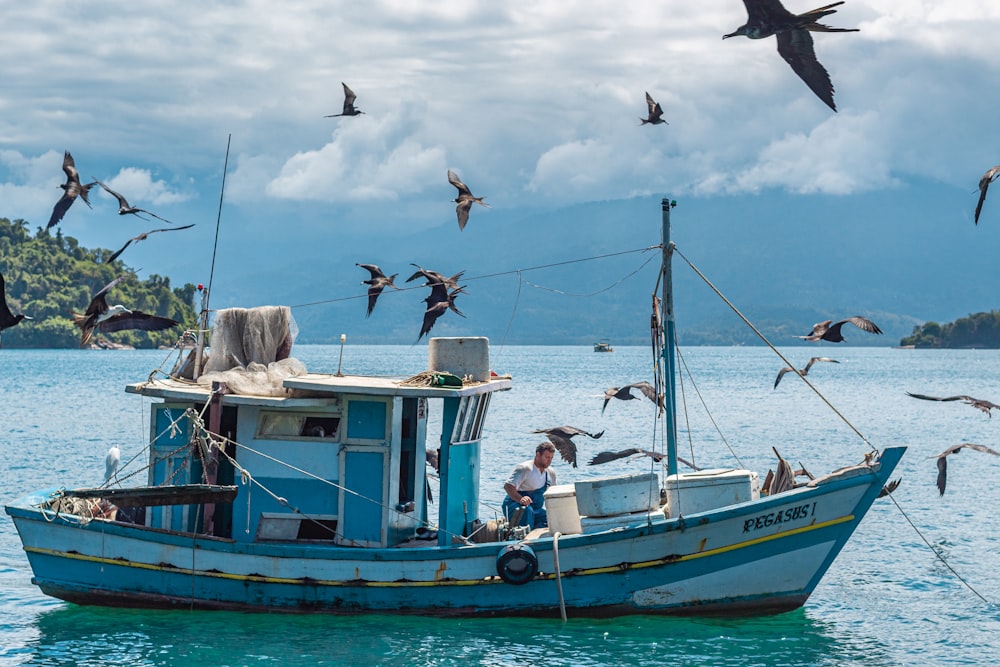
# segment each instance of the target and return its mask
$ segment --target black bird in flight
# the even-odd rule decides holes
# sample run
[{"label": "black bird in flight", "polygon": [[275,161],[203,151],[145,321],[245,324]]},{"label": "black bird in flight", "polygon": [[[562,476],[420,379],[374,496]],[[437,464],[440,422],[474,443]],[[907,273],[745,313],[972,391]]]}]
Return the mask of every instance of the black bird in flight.
[{"label": "black bird in flight", "polygon": [[416,264],[410,264],[417,267],[417,271],[412,274],[405,282],[410,282],[421,277],[425,278],[427,281],[424,286],[432,286],[439,283],[444,285],[449,289],[454,289],[458,287],[457,282],[465,272],[464,270],[457,273],[450,277],[447,277],[440,273],[435,271],[425,269]]},{"label": "black bird in flight", "polygon": [[458,196],[453,200],[457,205],[456,209],[458,224],[461,232],[468,222],[471,207],[474,202],[488,208],[492,207],[483,202],[483,197],[474,197],[467,185],[465,185],[453,171],[449,169],[447,174],[449,182],[458,189]]},{"label": "black bird in flight", "polygon": [[[661,462],[666,456],[666,454],[661,453],[638,448],[630,448],[614,452],[608,451],[600,452],[591,459],[588,465],[597,465],[624,458],[635,456],[647,456],[651,458],[656,462]],[[698,471],[702,469],[680,457],[676,459],[693,470]]]},{"label": "black bird in flight", "polygon": [[431,294],[423,300],[428,304],[424,314],[421,330],[418,336],[418,340],[430,331],[437,319],[449,309],[461,316],[466,317],[456,306],[454,300],[460,294],[464,293],[464,286],[455,288],[449,292],[446,283],[438,282],[431,285]]},{"label": "black bird in flight", "polygon": [[560,453],[563,460],[569,463],[575,468],[577,467],[577,447],[572,438],[577,435],[585,435],[593,439],[598,439],[603,436],[604,431],[593,434],[572,426],[559,426],[547,429],[536,429],[532,433],[541,434],[546,434],[552,443]]},{"label": "black bird in flight", "polygon": [[368,303],[366,317],[367,319],[373,311],[377,300],[384,288],[388,286],[398,290],[402,289],[395,285],[393,281],[398,274],[394,274],[387,276],[383,273],[379,266],[372,264],[367,264],[357,263],[356,265],[370,272],[370,279],[362,281],[362,284],[370,285],[367,292],[368,298]]},{"label": "black bird in flight", "polygon": [[152,315],[136,310],[131,311],[119,304],[109,307],[105,296],[126,276],[119,276],[102,289],[93,297],[84,314],[72,313],[74,322],[81,330],[81,347],[85,347],[90,341],[95,331],[110,332],[124,330],[134,330],[159,331],[178,325],[178,322],[170,318]]},{"label": "black bird in flight", "polygon": [[841,331],[843,325],[849,323],[854,325],[866,332],[874,334],[883,334],[881,330],[873,321],[861,316],[853,316],[832,324],[832,319],[814,324],[812,330],[808,335],[795,337],[814,342],[822,340],[836,343],[844,341]]},{"label": "black bird in flight", "polygon": [[650,124],[669,124],[662,117],[663,111],[661,105],[653,100],[653,99],[647,91],[645,95],[648,108],[648,117],[644,119],[640,117],[641,125]]},{"label": "black bird in flight", "polygon": [[825,362],[840,363],[837,360],[826,357],[812,357],[808,362],[804,368],[797,371],[791,367],[783,367],[778,373],[774,383],[774,388],[777,387],[785,373],[790,372],[797,372],[803,376],[807,375],[813,364],[817,362]]},{"label": "black bird in flight", "polygon": [[[23,314],[14,315],[9,308],[6,298],[6,289],[4,276],[0,272],[0,337],[2,337],[3,330],[15,326],[25,319],[30,320],[33,318]],[[0,345],[2,345],[2,338],[0,338]]]},{"label": "black bird in flight", "polygon": [[931,457],[937,459],[938,474],[936,482],[940,495],[943,496],[945,491],[947,478],[947,456],[958,453],[964,448],[969,448],[973,450],[1000,456],[1000,453],[986,446],[972,443],[963,443],[950,447],[941,453]]},{"label": "black bird in flight", "polygon": [[604,395],[604,403],[602,407],[602,415],[611,399],[627,400],[631,400],[639,398],[631,393],[632,388],[638,389],[642,394],[659,407],[660,415],[664,410],[664,395],[658,394],[649,382],[641,381],[621,387],[613,387],[605,390]]},{"label": "black bird in flight", "polygon": [[107,185],[100,181],[95,179],[95,183],[99,184],[104,190],[117,199],[119,206],[118,215],[134,214],[141,219],[146,219],[138,213],[145,213],[170,224],[175,224],[170,221],[147,210],[131,206],[124,196],[108,187]]},{"label": "black bird in flight", "polygon": [[980,180],[979,184],[980,196],[976,207],[974,219],[976,225],[979,219],[982,207],[984,203],[989,185],[1000,176],[1000,165],[988,169]]},{"label": "black bird in flight", "polygon": [[88,193],[96,181],[85,185],[81,184],[73,157],[69,152],[65,150],[62,168],[66,175],[66,182],[58,186],[64,190],[64,194],[55,205],[46,229],[53,227],[61,221],[72,204],[78,196],[91,208],[88,198]]},{"label": "black bird in flight", "polygon": [[342,113],[323,116],[326,117],[354,116],[365,113],[364,112],[354,107],[354,103],[356,99],[356,95],[346,84],[342,82],[345,99],[344,100]]},{"label": "black bird in flight", "polygon": [[151,234],[159,232],[176,231],[187,229],[196,226],[193,224],[178,227],[164,228],[151,230],[142,233],[130,239],[118,250],[105,260],[105,263],[111,263],[121,255],[132,243],[136,243],[144,240]]},{"label": "black bird in flight", "polygon": [[748,14],[748,21],[732,33],[724,35],[723,39],[741,35],[754,39],[763,39],[775,34],[779,53],[795,72],[822,101],[835,111],[834,88],[827,70],[820,64],[816,57],[810,32],[855,32],[859,29],[833,28],[817,22],[820,18],[836,13],[835,7],[844,3],[837,2],[797,15],[790,12],[777,0],[743,0]]},{"label": "black bird in flight", "polygon": [[943,402],[959,401],[972,406],[992,417],[991,410],[996,409],[1000,410],[1000,406],[987,400],[979,399],[966,395],[960,395],[945,397],[936,397],[906,392],[907,395],[918,399]]}]

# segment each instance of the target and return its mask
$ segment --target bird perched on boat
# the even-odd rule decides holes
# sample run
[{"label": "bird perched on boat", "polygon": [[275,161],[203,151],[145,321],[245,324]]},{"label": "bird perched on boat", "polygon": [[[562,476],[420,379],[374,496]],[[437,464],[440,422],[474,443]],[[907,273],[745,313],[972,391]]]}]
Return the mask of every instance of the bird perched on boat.
[{"label": "bird perched on boat", "polygon": [[483,202],[483,197],[477,197],[473,196],[470,190],[458,177],[450,168],[447,173],[449,182],[458,189],[458,196],[452,201],[458,204],[456,209],[458,224],[461,232],[467,224],[471,207],[474,202],[488,208],[491,206]]},{"label": "bird perched on boat", "polygon": [[0,272],[0,303],[0,346],[2,346],[2,334],[3,330],[15,326],[25,319],[31,320],[32,318],[22,313],[14,315],[9,308],[6,297],[6,289],[4,276]]},{"label": "bird perched on boat", "polygon": [[813,364],[817,362],[823,362],[840,363],[837,360],[826,357],[812,357],[808,362],[804,368],[796,370],[796,369],[787,366],[781,369],[778,373],[774,383],[774,388],[777,387],[785,373],[790,372],[796,372],[802,376],[807,375]]},{"label": "bird perched on boat", "polygon": [[816,57],[810,32],[857,32],[858,29],[833,28],[817,22],[820,18],[836,13],[835,7],[844,3],[837,2],[797,15],[785,9],[779,0],[743,0],[748,14],[748,21],[732,33],[724,35],[723,39],[741,35],[753,39],[762,39],[775,34],[779,53],[795,72],[819,98],[836,112],[833,96],[834,90],[829,74]]},{"label": "bird perched on boat", "polygon": [[907,395],[918,399],[943,402],[959,401],[972,406],[992,417],[991,410],[996,409],[1000,410],[1000,406],[987,400],[979,399],[966,395],[960,395],[945,397],[936,397],[925,395],[906,392]]},{"label": "bird perched on boat", "polygon": [[980,196],[976,208],[974,218],[975,224],[978,224],[979,217],[984,203],[989,185],[1000,177],[1000,165],[988,169],[980,180],[979,184]]},{"label": "bird perched on boat", "polygon": [[384,288],[388,286],[398,290],[402,289],[395,285],[393,281],[398,274],[394,274],[387,276],[383,273],[379,266],[372,264],[367,264],[357,263],[356,265],[370,272],[370,279],[362,281],[362,284],[370,285],[367,292],[368,300],[366,319],[370,316],[373,311],[377,300]]},{"label": "bird perched on boat", "polygon": [[[629,448],[615,452],[608,451],[600,452],[591,459],[588,465],[597,465],[624,458],[635,456],[647,456],[651,458],[656,462],[661,462],[666,456],[666,454],[638,448]],[[695,471],[702,469],[680,457],[676,459]]]},{"label": "bird perched on boat", "polygon": [[560,426],[546,429],[535,429],[533,433],[547,435],[549,439],[559,452],[563,460],[569,463],[575,468],[577,467],[577,447],[572,438],[578,435],[585,435],[593,439],[598,439],[603,436],[604,431],[593,434],[572,426]]},{"label": "bird perched on boat", "polygon": [[108,483],[113,476],[117,473],[120,463],[121,457],[119,448],[116,446],[112,446],[108,451],[105,462],[106,464],[104,482]]},{"label": "bird perched on boat", "polygon": [[449,309],[461,316],[466,317],[455,305],[454,301],[456,297],[464,291],[464,286],[456,288],[449,292],[444,283],[434,283],[431,287],[431,294],[423,300],[428,304],[424,314],[421,331],[418,336],[418,340],[430,331],[437,319]]},{"label": "bird perched on boat", "polygon": [[986,446],[972,443],[961,443],[961,444],[950,447],[941,453],[931,457],[937,459],[938,474],[936,482],[940,495],[943,496],[946,487],[947,475],[947,456],[958,453],[964,448],[969,448],[978,451],[994,455],[1000,456],[1000,453]]},{"label": "bird perched on boat", "polygon": [[602,407],[602,415],[611,399],[627,400],[631,400],[639,398],[631,393],[632,388],[638,389],[642,394],[659,407],[659,414],[662,414],[665,406],[663,393],[659,394],[649,382],[641,381],[621,387],[612,387],[605,390],[604,395],[604,403]]},{"label": "bird perched on boat", "polygon": [[348,84],[342,82],[343,91],[345,96],[342,113],[323,116],[328,117],[355,116],[365,113],[354,106],[356,98],[355,93],[346,85]]},{"label": "bird perched on boat", "polygon": [[130,239],[118,250],[106,259],[104,263],[111,263],[121,255],[132,243],[136,243],[144,240],[151,234],[160,232],[184,230],[196,226],[193,224],[178,227],[164,228],[151,230],[142,233]]},{"label": "bird perched on boat", "polygon": [[91,208],[88,197],[89,190],[95,185],[96,181],[85,185],[81,184],[73,156],[65,150],[62,168],[66,175],[66,182],[58,186],[64,190],[64,194],[55,205],[46,229],[48,229],[57,224],[62,220],[65,214],[78,196]]},{"label": "bird perched on boat", "polygon": [[135,330],[158,331],[178,325],[177,321],[170,318],[148,314],[137,310],[130,310],[120,304],[109,307],[105,296],[126,276],[119,276],[102,289],[93,297],[84,314],[72,313],[74,322],[81,330],[81,347],[87,346],[95,331],[110,332],[124,330]]},{"label": "bird perched on boat", "polygon": [[833,323],[831,319],[814,324],[812,330],[808,335],[795,337],[813,342],[817,342],[823,340],[836,343],[844,341],[841,331],[843,325],[849,323],[854,325],[866,332],[874,334],[881,334],[883,333],[877,325],[869,319],[861,316],[855,316]]},{"label": "bird perched on boat", "polygon": [[647,91],[645,94],[646,101],[648,108],[648,117],[644,119],[640,117],[641,125],[650,124],[669,124],[662,118],[663,110],[660,104],[654,101],[654,100]]},{"label": "bird perched on boat", "polygon": [[123,215],[132,214],[141,219],[145,219],[139,213],[145,213],[170,224],[174,224],[172,222],[147,210],[137,207],[131,206],[124,196],[108,187],[108,186],[99,180],[95,179],[94,183],[98,184],[104,190],[117,199],[119,206],[118,214]]}]

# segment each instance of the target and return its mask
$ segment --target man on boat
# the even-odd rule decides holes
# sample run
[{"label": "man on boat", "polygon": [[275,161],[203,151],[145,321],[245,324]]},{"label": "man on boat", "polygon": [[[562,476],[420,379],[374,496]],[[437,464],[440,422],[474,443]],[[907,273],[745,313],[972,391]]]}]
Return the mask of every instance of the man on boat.
[{"label": "man on boat", "polygon": [[516,466],[504,486],[506,496],[503,502],[503,511],[509,522],[518,510],[523,508],[518,525],[526,525],[533,529],[547,526],[547,516],[544,507],[544,492],[551,485],[556,484],[556,473],[549,469],[556,449],[552,443],[547,441],[539,444],[536,448],[534,459],[525,461]]}]

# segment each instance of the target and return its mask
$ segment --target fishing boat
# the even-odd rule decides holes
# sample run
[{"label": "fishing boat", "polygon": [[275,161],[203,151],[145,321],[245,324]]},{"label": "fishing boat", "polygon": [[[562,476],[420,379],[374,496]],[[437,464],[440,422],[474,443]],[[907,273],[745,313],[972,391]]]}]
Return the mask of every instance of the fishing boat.
[{"label": "fishing boat", "polygon": [[[652,299],[659,352],[656,386],[665,396],[661,471],[603,477],[547,488],[548,526],[533,528],[480,514],[480,484],[501,485],[503,480],[480,480],[480,464],[488,450],[486,420],[493,393],[513,390],[513,378],[491,372],[487,338],[431,338],[426,370],[392,377],[310,373],[296,366],[287,346],[287,310],[230,309],[217,313],[204,371],[197,356],[191,374],[185,368],[128,385],[125,391],[151,398],[149,453],[142,486],[113,485],[88,489],[45,488],[7,504],[38,586],[46,594],[77,604],[128,607],[348,613],[389,613],[446,616],[615,616],[633,614],[758,614],[783,612],[804,604],[881,492],[906,448],[893,446],[809,481],[761,484],[755,470],[725,468],[684,472],[678,470],[675,384],[677,375],[671,279],[670,200],[662,200],[662,297]],[[426,492],[432,473],[424,461],[437,451],[437,513],[431,511]],[[428,418],[440,410],[441,441],[428,443]],[[245,362],[231,370],[209,370],[229,358]]]},{"label": "fishing boat", "polygon": [[613,352],[614,350],[610,343],[607,339],[604,339],[595,343],[593,347],[594,352]]}]

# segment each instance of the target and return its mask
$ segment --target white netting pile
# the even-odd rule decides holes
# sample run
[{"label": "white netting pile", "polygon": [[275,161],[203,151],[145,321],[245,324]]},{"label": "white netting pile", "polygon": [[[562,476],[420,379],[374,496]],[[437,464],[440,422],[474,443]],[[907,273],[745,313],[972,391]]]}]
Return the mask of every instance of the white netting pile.
[{"label": "white netting pile", "polygon": [[282,385],[285,378],[307,374],[303,363],[289,355],[298,330],[288,306],[263,306],[250,309],[238,308],[225,309],[216,313],[213,325],[209,355],[203,373],[198,379],[199,384],[209,385],[213,382],[224,382],[231,393],[264,396],[285,396],[289,394]]}]

